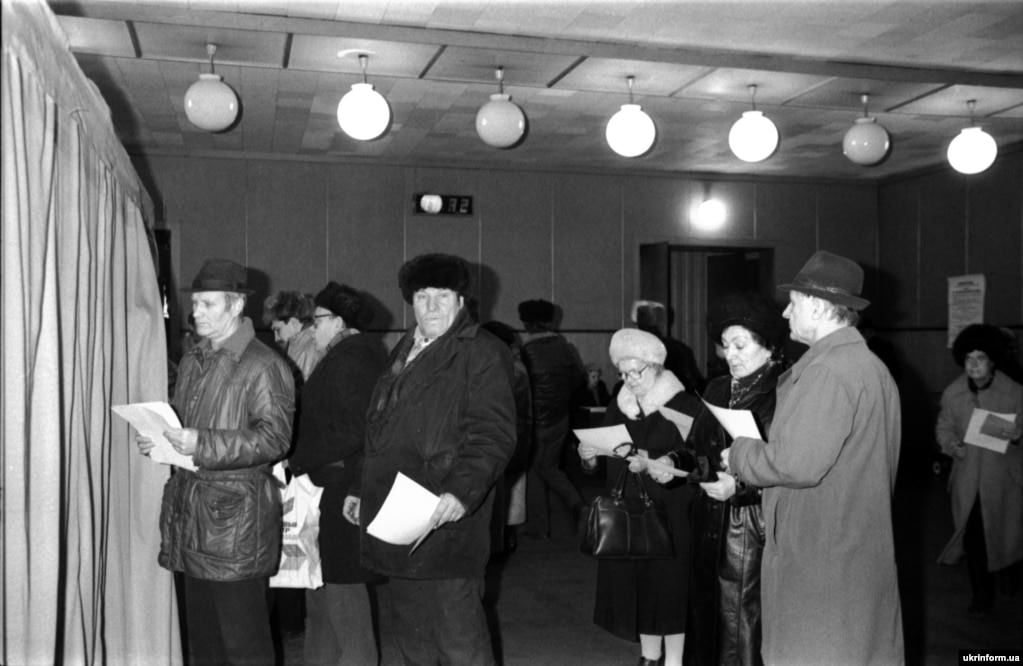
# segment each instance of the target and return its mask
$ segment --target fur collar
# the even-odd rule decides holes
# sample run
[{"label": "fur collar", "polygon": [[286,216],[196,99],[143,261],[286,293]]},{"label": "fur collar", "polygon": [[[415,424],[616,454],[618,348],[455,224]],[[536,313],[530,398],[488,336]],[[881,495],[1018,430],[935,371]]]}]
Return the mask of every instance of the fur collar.
[{"label": "fur collar", "polygon": [[670,370],[664,370],[657,378],[650,390],[641,398],[632,392],[627,385],[623,385],[617,395],[616,401],[620,411],[631,420],[637,420],[642,415],[648,415],[665,405],[676,395],[686,389],[680,380]]}]

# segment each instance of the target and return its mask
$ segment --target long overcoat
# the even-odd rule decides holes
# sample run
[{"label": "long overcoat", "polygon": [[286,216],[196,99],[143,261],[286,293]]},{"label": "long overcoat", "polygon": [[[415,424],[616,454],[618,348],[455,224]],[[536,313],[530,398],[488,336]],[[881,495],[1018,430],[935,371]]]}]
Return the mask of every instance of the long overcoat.
[{"label": "long overcoat", "polygon": [[361,473],[365,438],[365,416],[372,390],[385,365],[384,349],[366,334],[351,334],[332,345],[315,367],[302,390],[302,409],[299,415],[299,437],[288,465],[295,474],[307,473],[314,484],[323,488],[320,503],[319,544],[323,579],[327,583],[348,584],[371,581],[375,577],[359,565],[360,529],[344,519],[342,511],[344,499]]},{"label": "long overcoat", "polygon": [[858,330],[845,326],[816,342],[778,382],[776,411],[766,443],[758,439],[737,438],[730,449],[729,466],[740,480],[763,488],[766,540],[762,565],[763,657],[766,664],[903,664],[904,656],[901,609],[897,583],[891,508],[900,444],[900,404],[896,386],[884,364],[868,349]]},{"label": "long overcoat", "polygon": [[1018,441],[1008,446],[1004,454],[967,444],[965,457],[958,459],[953,454],[953,444],[963,440],[973,409],[977,407],[999,413],[1014,413],[1017,419],[1023,419],[1023,387],[998,371],[987,389],[974,393],[969,390],[966,376],[962,375],[943,391],[936,431],[937,440],[943,451],[954,458],[948,482],[955,532],[938,559],[943,564],[957,564],[963,556],[963,538],[968,517],[979,493],[989,571],[997,571],[1023,559],[1023,452]]},{"label": "long overcoat", "polygon": [[363,532],[361,548],[362,565],[384,575],[416,579],[474,578],[482,576],[490,553],[489,530],[494,486],[516,447],[516,409],[513,394],[513,372],[510,352],[506,344],[474,323],[463,308],[449,329],[405,365],[413,340],[413,326],[390,354],[387,369],[375,387],[367,417],[367,438],[363,472],[357,495],[361,499],[360,521],[364,531],[379,510],[399,471],[436,494],[450,493],[468,509],[464,518],[445,524],[430,534],[412,554],[408,545],[392,545]]}]

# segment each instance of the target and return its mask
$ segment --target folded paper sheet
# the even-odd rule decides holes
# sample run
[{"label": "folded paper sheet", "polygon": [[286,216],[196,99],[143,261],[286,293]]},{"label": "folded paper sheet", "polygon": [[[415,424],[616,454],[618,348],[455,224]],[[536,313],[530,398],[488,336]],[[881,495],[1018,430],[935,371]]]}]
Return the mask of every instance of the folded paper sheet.
[{"label": "folded paper sheet", "polygon": [[693,417],[687,415],[683,413],[665,406],[661,406],[658,410],[665,418],[675,424],[683,438],[687,440],[693,423]]},{"label": "folded paper sheet", "polygon": [[573,432],[582,444],[591,446],[599,450],[598,455],[602,455],[623,457],[628,451],[629,447],[620,445],[625,444],[632,444],[632,439],[625,426],[620,424],[618,425],[593,428],[574,429]]},{"label": "folded paper sheet", "polygon": [[193,471],[197,469],[191,457],[178,453],[164,436],[164,431],[182,428],[177,415],[167,402],[149,402],[111,406],[114,413],[124,419],[140,434],[147,437],[154,442],[154,447],[150,452],[149,457],[156,462],[178,466]]},{"label": "folded paper sheet", "polygon": [[997,413],[975,407],[971,415],[963,441],[969,444],[1004,454],[1007,449],[1009,440],[987,434],[983,431],[996,431],[1007,425],[1010,430],[1014,426],[1016,415],[1011,413]]},{"label": "folded paper sheet", "polygon": [[764,440],[764,437],[760,431],[750,410],[737,410],[724,408],[712,405],[704,400],[704,404],[713,414],[733,439],[740,437],[747,437]]},{"label": "folded paper sheet", "polygon": [[379,511],[367,527],[367,533],[385,542],[398,545],[408,545],[413,543],[431,528],[430,520],[439,502],[439,497],[402,473],[398,472],[392,487]]}]

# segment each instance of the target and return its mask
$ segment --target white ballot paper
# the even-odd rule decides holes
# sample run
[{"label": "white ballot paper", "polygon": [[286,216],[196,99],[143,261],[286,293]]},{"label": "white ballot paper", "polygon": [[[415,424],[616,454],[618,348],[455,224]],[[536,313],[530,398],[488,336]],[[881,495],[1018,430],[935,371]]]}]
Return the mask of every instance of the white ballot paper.
[{"label": "white ballot paper", "polygon": [[983,433],[982,429],[986,421],[993,417],[1013,423],[1015,422],[1015,413],[998,413],[983,409],[975,408],[972,413],[963,440],[966,443],[1004,454],[1007,449],[1009,440],[996,437]]},{"label": "white ballot paper", "polygon": [[757,439],[764,439],[757,426],[751,410],[733,410],[712,405],[704,400],[704,403],[733,439],[740,437],[749,437]]},{"label": "white ballot paper", "polygon": [[658,410],[665,418],[675,424],[683,438],[687,439],[693,423],[693,417],[667,407],[662,405]]},{"label": "white ballot paper", "polygon": [[431,527],[430,520],[440,500],[439,497],[399,471],[392,486],[379,511],[367,527],[367,533],[385,542],[398,545],[406,545],[411,544],[427,533]]},{"label": "white ballot paper", "polygon": [[573,429],[574,433],[581,443],[599,449],[598,455],[602,455],[623,457],[628,451],[628,447],[620,446],[624,443],[632,444],[632,439],[623,423],[619,425],[581,429]]},{"label": "white ballot paper", "polygon": [[172,407],[167,402],[149,402],[111,406],[114,413],[127,421],[138,433],[151,439],[155,445],[148,457],[159,463],[174,465],[193,471],[197,469],[191,457],[177,452],[163,434],[166,430],[182,428],[180,422]]}]

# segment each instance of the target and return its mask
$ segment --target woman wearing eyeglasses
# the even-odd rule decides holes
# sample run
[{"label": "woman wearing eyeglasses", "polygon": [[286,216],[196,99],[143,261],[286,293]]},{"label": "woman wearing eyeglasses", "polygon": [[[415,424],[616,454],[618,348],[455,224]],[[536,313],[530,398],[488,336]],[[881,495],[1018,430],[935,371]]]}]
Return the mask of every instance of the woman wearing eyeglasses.
[{"label": "woman wearing eyeglasses", "polygon": [[[690,564],[690,505],[697,492],[695,487],[684,483],[667,486],[645,483],[652,499],[662,501],[667,509],[675,553],[673,558],[633,560],[600,560],[598,564],[594,623],[622,639],[641,642],[640,666],[681,666],[683,652]],[[666,416],[663,408],[692,417],[700,409],[700,403],[672,372],[663,368],[666,350],[662,342],[650,333],[631,328],[619,330],[612,337],[609,354],[624,383],[607,410],[604,425],[624,424],[632,440],[632,453],[671,464],[668,452],[685,450],[685,441],[678,426]],[[616,456],[607,460],[607,484],[610,489],[628,462]],[[585,468],[595,469],[597,450],[581,444],[578,449]],[[628,484],[627,492],[637,494],[635,484]],[[642,469],[644,465],[633,463],[633,470]]]}]

